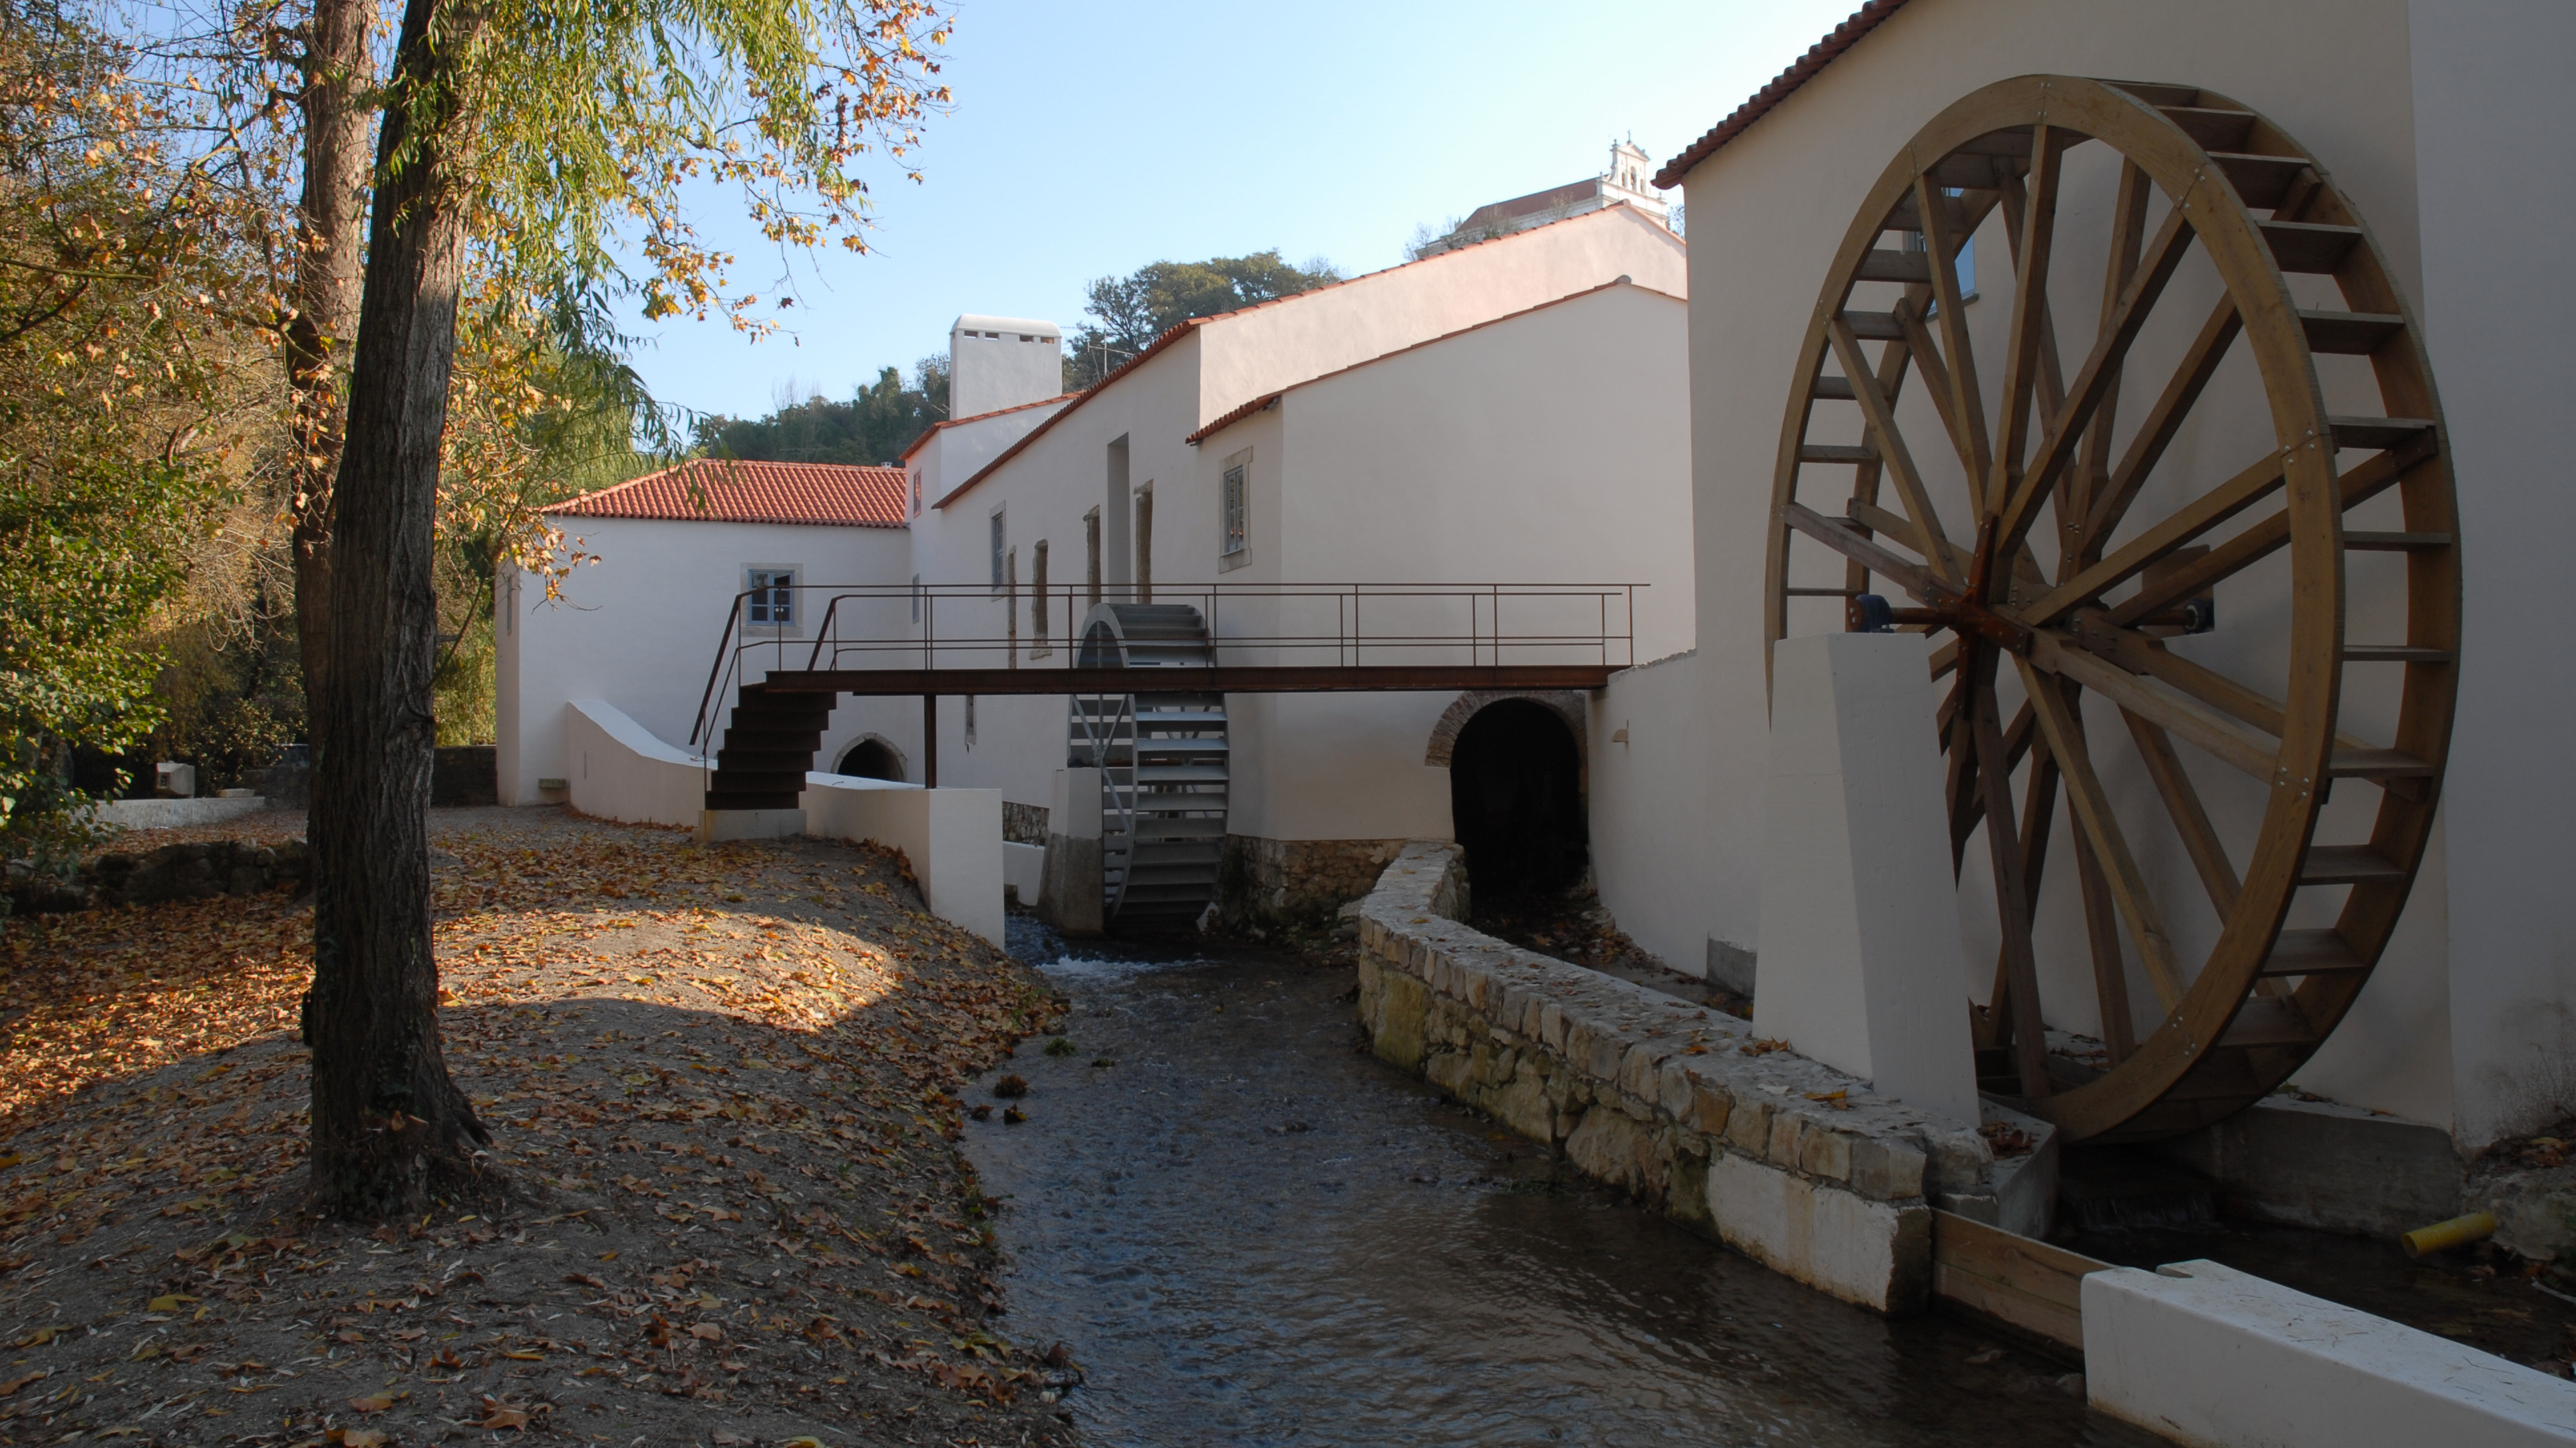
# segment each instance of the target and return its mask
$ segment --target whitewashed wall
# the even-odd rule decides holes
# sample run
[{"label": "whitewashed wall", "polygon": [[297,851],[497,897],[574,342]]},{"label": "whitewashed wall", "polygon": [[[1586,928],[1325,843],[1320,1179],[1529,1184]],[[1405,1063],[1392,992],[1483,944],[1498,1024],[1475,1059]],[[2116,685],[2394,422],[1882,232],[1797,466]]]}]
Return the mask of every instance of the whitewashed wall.
[{"label": "whitewashed wall", "polygon": [[[502,804],[541,804],[538,779],[568,777],[563,710],[572,698],[604,699],[672,747],[685,747],[746,565],[794,566],[809,583],[904,582],[910,569],[905,530],[574,517],[559,520],[598,561],[573,568],[550,601],[541,580],[505,569],[496,583],[497,787]],[[884,710],[879,718],[846,705],[836,715],[820,756],[826,766],[869,727],[879,728],[909,756],[918,757],[918,711]],[[819,597],[769,654],[801,668],[810,650]],[[749,677],[761,677],[769,663],[755,657]]]}]

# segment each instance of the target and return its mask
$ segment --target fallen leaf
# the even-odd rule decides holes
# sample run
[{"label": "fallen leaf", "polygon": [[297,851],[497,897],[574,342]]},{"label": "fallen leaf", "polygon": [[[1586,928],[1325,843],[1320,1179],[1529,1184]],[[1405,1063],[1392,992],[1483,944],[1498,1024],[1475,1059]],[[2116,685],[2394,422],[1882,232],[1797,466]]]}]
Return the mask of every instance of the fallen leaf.
[{"label": "fallen leaf", "polygon": [[147,1312],[175,1312],[184,1305],[201,1301],[198,1297],[181,1294],[171,1294],[152,1298],[147,1305]]},{"label": "fallen leaf", "polygon": [[699,1323],[689,1329],[691,1336],[710,1342],[721,1341],[724,1335],[720,1327],[711,1323]]},{"label": "fallen leaf", "polygon": [[487,1409],[486,1416],[475,1426],[484,1430],[496,1430],[505,1428],[524,1429],[529,1421],[527,1412],[516,1407],[492,1406]]},{"label": "fallen leaf", "polygon": [[14,1346],[21,1348],[32,1346],[49,1345],[58,1337],[70,1331],[69,1327],[57,1325],[35,1329],[15,1341]]},{"label": "fallen leaf", "polygon": [[0,1398],[12,1396],[25,1387],[50,1375],[53,1370],[49,1368],[0,1383]]},{"label": "fallen leaf", "polygon": [[326,1442],[345,1448],[380,1448],[388,1442],[388,1436],[381,1431],[351,1428],[335,1428],[326,1433]]},{"label": "fallen leaf", "polygon": [[347,1405],[353,1410],[363,1413],[372,1413],[386,1411],[393,1406],[395,1399],[393,1395],[381,1392],[350,1399]]}]

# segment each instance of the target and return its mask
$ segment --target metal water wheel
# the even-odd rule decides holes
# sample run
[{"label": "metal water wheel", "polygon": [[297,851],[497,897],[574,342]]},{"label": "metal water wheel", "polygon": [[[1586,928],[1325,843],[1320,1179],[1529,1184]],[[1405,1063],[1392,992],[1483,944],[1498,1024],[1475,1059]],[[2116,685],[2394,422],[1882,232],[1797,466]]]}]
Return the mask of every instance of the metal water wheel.
[{"label": "metal water wheel", "polygon": [[[1972,1005],[1981,1088],[2081,1139],[2146,1139],[2207,1125],[2274,1090],[2314,1053],[2348,1011],[2387,946],[2427,848],[2452,726],[2461,604],[2453,477],[2422,334],[2371,231],[2322,165],[2279,127],[2240,103],[2197,88],[2030,75],[1979,89],[1927,124],[1874,184],[1835,257],[1800,354],[1778,454],[1767,550],[1766,638],[1840,626],[1932,630],[1954,872],[1995,897],[1996,965],[1991,995]],[[1961,295],[1958,250],[1998,207],[2012,267],[1973,312]],[[2098,316],[2067,316],[2074,279],[2051,286],[2052,262],[2075,257],[2103,275]],[[2072,819],[2060,867],[2076,877],[2043,920],[2043,874],[2060,792]],[[2093,323],[2081,356],[2057,347]]]}]

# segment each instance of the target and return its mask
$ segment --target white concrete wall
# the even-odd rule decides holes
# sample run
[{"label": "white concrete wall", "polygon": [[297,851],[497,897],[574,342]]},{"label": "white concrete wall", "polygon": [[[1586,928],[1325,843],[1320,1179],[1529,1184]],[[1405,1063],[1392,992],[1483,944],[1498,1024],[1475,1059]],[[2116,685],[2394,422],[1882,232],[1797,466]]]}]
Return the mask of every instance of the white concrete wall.
[{"label": "white concrete wall", "polygon": [[924,788],[813,773],[801,798],[808,834],[826,838],[873,841],[905,854],[931,913],[975,932],[996,946],[1004,945],[1004,849],[999,791],[978,789]]},{"label": "white concrete wall", "polygon": [[2274,1284],[2213,1262],[2192,1260],[2158,1269],[2117,1268],[2085,1275],[2080,1286],[2087,1393],[2093,1407],[2195,1448],[2413,1448],[2434,1444],[2513,1448],[2576,1444],[2576,1385],[2451,1341]]},{"label": "white concrete wall", "polygon": [[[570,778],[571,760],[565,752],[565,709],[573,698],[605,699],[659,739],[686,745],[746,565],[794,566],[807,584],[904,583],[911,571],[905,530],[566,517],[558,520],[597,561],[574,566],[551,601],[538,578],[506,569],[496,586],[497,791],[503,805],[540,804],[539,778]],[[884,734],[912,759],[919,755],[918,703],[842,707],[817,757],[826,768],[848,744],[870,730]],[[819,587],[800,592],[800,626],[772,636],[777,646],[749,657],[747,677],[757,679],[776,661],[803,668],[829,592]],[[888,621],[904,617],[901,602],[889,602],[879,610]],[[720,725],[730,700],[718,700],[712,711]]]},{"label": "white concrete wall", "polygon": [[2558,242],[2576,229],[2576,153],[2555,110],[2576,62],[2576,8],[2548,0],[2414,0],[2410,40],[2425,282],[2420,301],[2459,475],[2465,566],[2462,687],[2444,802],[2451,988],[2446,1015],[2462,1137],[2475,1144],[2576,1111],[2576,921],[2559,862],[2576,855],[2576,775],[2553,756],[2576,701],[2576,650],[2533,645],[2533,623],[2564,610],[2557,577],[2576,542],[2576,500],[2563,485],[2564,344],[2576,324],[2576,295],[2556,277]]},{"label": "white concrete wall", "polygon": [[[1684,652],[1614,675],[1609,688],[1593,697],[1587,780],[1591,851],[1601,899],[1621,930],[1668,965],[1693,975],[1702,973],[1720,919],[1713,910],[1711,802],[1705,797],[1710,745],[1700,707],[1697,654]],[[1747,936],[1737,939],[1718,938],[1724,945],[1750,953],[1756,942]]]},{"label": "white concrete wall", "polygon": [[951,330],[950,400],[952,416],[967,417],[1058,396],[1063,390],[1061,331],[1053,322],[969,314],[958,317]]},{"label": "white concrete wall", "polygon": [[[2508,133],[2530,156],[2480,154],[2480,167],[2451,167],[2441,229],[2465,247],[2541,247],[2552,226],[2495,227],[2528,207],[2510,188],[2562,159],[2515,95],[2476,66],[2527,66],[2534,76],[2563,69],[2561,12],[2535,28],[2502,12],[2428,79],[2407,0],[2289,0],[2258,7],[2194,0],[2151,6],[2021,0],[1943,0],[1899,12],[1687,177],[1693,216],[1691,360],[1702,716],[1707,738],[1712,934],[1739,941],[1757,934],[1764,705],[1761,584],[1772,469],[1794,362],[1828,265],[1867,187],[1927,119],[1982,84],[2035,72],[2151,78],[2204,85],[2264,111],[2317,153],[2353,198],[2427,321],[2451,406],[2464,396],[2443,355],[2443,290],[2423,284],[2432,168],[2416,130],[2419,89],[2473,97],[2450,147],[2474,149]],[[2516,980],[2463,1022],[2447,975],[2460,913],[2443,895],[2463,878],[2436,853],[2381,968],[2347,1026],[2298,1078],[2309,1090],[2419,1120],[2454,1121],[2453,1042],[2517,1016],[2508,1058],[2529,1059],[2536,1021],[2567,998],[2561,918],[2533,913],[2533,883],[2505,868],[2482,869],[2481,915],[2510,936],[2481,937],[2481,952]],[[2500,380],[2488,411],[2450,418],[2459,445],[2473,612],[2489,569],[2475,523],[2482,479],[2532,475],[2547,408],[2500,382],[2546,375],[2530,357],[2559,315],[2528,296],[2536,261],[2468,253],[2451,271],[2493,300],[2496,315],[2446,325]],[[2180,955],[2197,961],[2214,941],[2217,922],[2115,715],[2088,698],[2088,720],[2108,787]],[[2224,368],[2139,508],[2145,516],[2240,466],[2271,442],[2258,383],[2241,348]],[[2070,154],[2051,291],[2064,353],[2081,358],[2099,307],[2103,230],[2114,173],[2097,145]],[[2176,650],[2277,694],[2288,661],[2272,649],[2288,577],[2279,559],[2220,588],[2218,632],[2176,643]],[[2061,813],[2038,916],[2043,991],[2052,1024],[2091,1034],[2099,1025]],[[2203,258],[2179,272],[2126,377],[2119,416],[2130,427],[2217,289]],[[2530,755],[2500,743],[2483,752],[2518,824],[2495,835],[2531,871],[2566,847],[2528,832],[2575,818],[2511,764]],[[2394,557],[2361,556],[2351,563],[2349,633],[2361,641],[2404,637]],[[2250,840],[2263,788],[2185,748],[2186,763],[2223,835]],[[2549,708],[2479,706],[2465,693],[2443,849],[2461,841],[2463,801],[2479,791],[2470,722],[2481,712],[2537,732]],[[1980,299],[1966,313],[1987,357],[2008,318],[2010,265],[1997,219],[1978,236]],[[1998,937],[1983,851],[1971,850],[1961,892],[1972,991],[1987,989]],[[2343,727],[2384,739],[2395,712],[2396,672],[2350,672]],[[2383,410],[2357,359],[2327,358],[2318,367],[2330,410],[2370,414]],[[1968,537],[1964,485],[1945,449],[1916,449],[1953,537]],[[2377,791],[2346,786],[2328,807],[2317,838],[2343,843],[2365,837]],[[2514,495],[2509,502],[2516,541],[2547,550],[2568,511]],[[2290,925],[2331,924],[2340,889],[2303,891]],[[1833,600],[1811,600],[1792,614],[1793,633],[1840,628]],[[1939,435],[1921,388],[1910,387],[1899,410],[1912,437]],[[2530,456],[2501,452],[2481,471],[2475,436],[2530,438]],[[2351,514],[2352,527],[2394,528],[2391,497]],[[1813,581],[1840,581],[1839,562],[1802,548]],[[2133,1016],[2160,1015],[2136,971]],[[1831,511],[1826,469],[1808,469],[1817,505]],[[2462,1129],[2479,1135],[2463,1075]],[[2479,654],[2474,624],[2463,678],[2475,680]],[[2529,608],[2498,608],[2488,636]],[[2532,697],[2519,661],[2505,686]]]},{"label": "white concrete wall", "polygon": [[659,738],[613,704],[593,698],[567,701],[560,713],[570,804],[581,813],[612,821],[683,827],[696,827],[703,808],[707,762]]}]

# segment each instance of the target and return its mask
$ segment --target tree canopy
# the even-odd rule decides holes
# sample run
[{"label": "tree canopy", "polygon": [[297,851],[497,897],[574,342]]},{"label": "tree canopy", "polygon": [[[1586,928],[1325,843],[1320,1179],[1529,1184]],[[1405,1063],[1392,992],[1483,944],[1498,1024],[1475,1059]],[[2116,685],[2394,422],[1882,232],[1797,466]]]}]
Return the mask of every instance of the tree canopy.
[{"label": "tree canopy", "polygon": [[1099,278],[1088,286],[1087,321],[1068,339],[1067,390],[1078,390],[1096,383],[1172,327],[1195,318],[1212,316],[1324,286],[1343,279],[1339,268],[1319,257],[1300,266],[1286,262],[1276,248],[1238,257],[1217,257],[1197,262],[1156,261],[1127,276]]},{"label": "tree canopy", "polygon": [[876,465],[894,463],[914,440],[947,415],[947,358],[935,356],[917,362],[910,384],[892,365],[882,369],[874,382],[858,386],[847,400],[833,401],[816,394],[799,401],[789,397],[772,413],[753,420],[713,414],[693,425],[694,449],[704,455],[737,460]]}]

